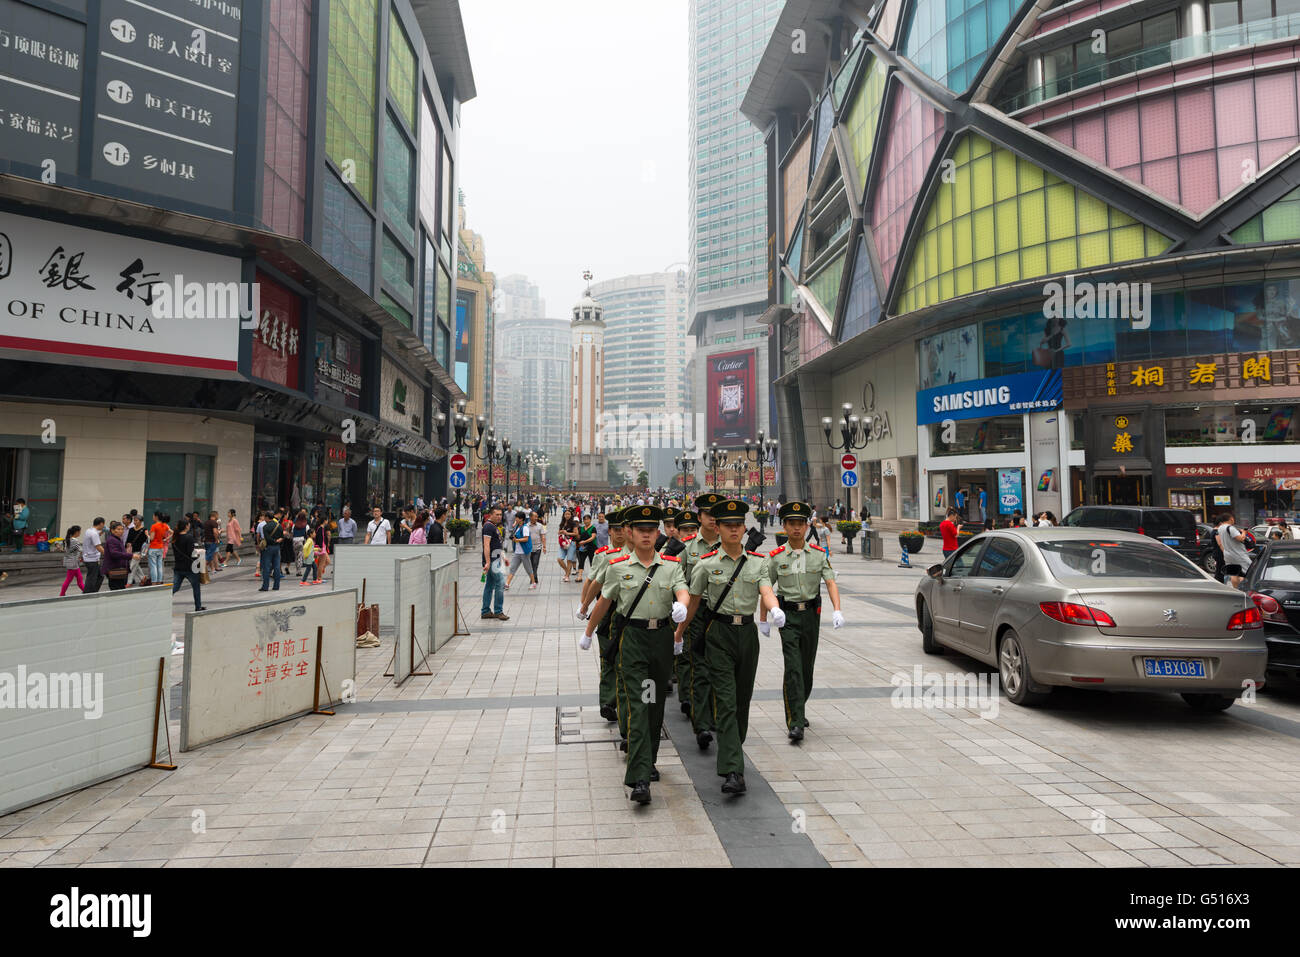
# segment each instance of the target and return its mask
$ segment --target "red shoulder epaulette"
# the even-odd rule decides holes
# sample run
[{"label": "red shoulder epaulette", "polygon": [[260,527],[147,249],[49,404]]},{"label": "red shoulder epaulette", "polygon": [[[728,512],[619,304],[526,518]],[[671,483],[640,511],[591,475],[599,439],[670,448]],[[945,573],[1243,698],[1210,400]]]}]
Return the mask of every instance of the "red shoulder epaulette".
[{"label": "red shoulder epaulette", "polygon": [[719,549],[715,549],[701,556],[701,559],[706,559],[711,557],[717,554],[718,550]]},{"label": "red shoulder epaulette", "polygon": [[610,550],[610,546],[605,546],[596,550],[595,554],[601,554],[605,552]]},{"label": "red shoulder epaulette", "polygon": [[697,537],[697,534],[693,534],[681,539],[682,542],[685,543],[692,541],[693,539]]},{"label": "red shoulder epaulette", "polygon": [[773,550],[768,553],[768,557],[776,556],[777,555],[784,551],[786,546],[780,546]]},{"label": "red shoulder epaulette", "polygon": [[620,557],[616,558],[610,560],[610,564],[613,564],[627,560],[630,556],[625,555]]},{"label": "red shoulder epaulette", "polygon": [[809,543],[809,547],[823,552],[829,554],[826,548],[815,544]]},{"label": "red shoulder epaulette", "polygon": [[763,553],[756,551],[748,551],[748,554],[755,557],[769,557]]},{"label": "red shoulder epaulette", "polygon": [[677,563],[679,560],[677,556],[662,555],[661,553],[660,558],[663,560]]}]

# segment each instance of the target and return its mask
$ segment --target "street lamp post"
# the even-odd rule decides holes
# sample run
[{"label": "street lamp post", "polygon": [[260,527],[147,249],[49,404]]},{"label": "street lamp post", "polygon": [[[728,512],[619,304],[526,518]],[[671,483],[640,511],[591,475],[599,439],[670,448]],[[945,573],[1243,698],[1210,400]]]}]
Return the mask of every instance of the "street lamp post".
[{"label": "street lamp post", "polygon": [[682,474],[682,486],[684,498],[689,498],[690,489],[693,484],[693,473],[696,463],[695,459],[685,454],[675,458],[674,463],[677,471]]},{"label": "street lamp post", "polygon": [[[759,509],[765,508],[765,494],[764,471],[767,466],[775,464],[778,444],[776,438],[765,438],[764,432],[760,429],[756,442],[751,445],[750,440],[746,439],[745,454],[747,460],[756,462],[758,466],[760,497]],[[773,516],[769,514],[767,521],[772,522]]]},{"label": "street lamp post", "polygon": [[729,463],[730,468],[734,471],[736,479],[737,491],[737,498],[743,498],[744,488],[743,480],[749,464],[747,458],[742,455],[737,457],[735,461]]},{"label": "street lamp post", "polygon": [[[458,453],[464,454],[467,450],[477,451],[483,442],[484,436],[483,428],[485,421],[483,416],[478,417],[478,437],[471,442],[467,436],[475,421],[465,414],[466,404],[465,400],[460,400],[457,405],[457,409],[452,421],[454,433],[453,443]],[[456,489],[455,514],[459,520],[463,493],[461,489]],[[447,419],[446,415],[440,411],[437,415],[437,422],[440,430],[446,425]]]},{"label": "street lamp post", "polygon": [[492,499],[493,475],[494,464],[504,455],[503,448],[508,448],[508,440],[503,440],[500,444],[496,437],[494,427],[488,427],[484,435],[485,420],[483,416],[479,416],[478,423],[480,431],[479,442],[475,449],[476,454],[479,459],[486,462],[488,467],[488,487],[485,507],[489,507],[493,504]]},{"label": "street lamp post", "polygon": [[[837,445],[831,440],[832,421],[830,417],[822,417],[822,426],[828,446],[834,451],[853,452],[866,447],[868,438],[867,430],[856,415],[851,414],[852,406],[846,402],[842,407],[842,421],[840,426],[841,444]],[[846,521],[851,513],[851,501],[848,485],[845,489],[846,507]],[[852,536],[845,535],[848,546],[848,553],[852,554]]]},{"label": "street lamp post", "polygon": [[726,453],[718,448],[717,444],[713,443],[710,448],[704,451],[703,459],[706,471],[712,473],[713,493],[717,494],[717,471],[724,466],[726,459]]}]

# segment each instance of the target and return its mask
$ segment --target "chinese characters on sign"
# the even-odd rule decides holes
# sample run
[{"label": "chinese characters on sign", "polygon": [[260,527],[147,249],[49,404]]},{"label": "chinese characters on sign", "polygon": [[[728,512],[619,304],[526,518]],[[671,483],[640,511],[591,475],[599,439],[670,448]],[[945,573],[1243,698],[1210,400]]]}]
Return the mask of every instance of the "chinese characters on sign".
[{"label": "chinese characters on sign", "polygon": [[1116,379],[1116,363],[1107,363],[1106,367],[1107,389],[1107,395],[1112,396],[1118,395]]},{"label": "chinese characters on sign", "polygon": [[14,0],[0,0],[0,157],[37,168],[46,181],[59,183],[59,177],[76,175],[80,121],[85,26]]},{"label": "chinese characters on sign", "polygon": [[251,647],[248,665],[248,679],[246,687],[258,687],[257,696],[262,693],[260,687],[291,678],[306,677],[312,673],[311,650],[308,637],[297,639],[291,637],[278,640],[267,641],[264,648],[259,644]]}]

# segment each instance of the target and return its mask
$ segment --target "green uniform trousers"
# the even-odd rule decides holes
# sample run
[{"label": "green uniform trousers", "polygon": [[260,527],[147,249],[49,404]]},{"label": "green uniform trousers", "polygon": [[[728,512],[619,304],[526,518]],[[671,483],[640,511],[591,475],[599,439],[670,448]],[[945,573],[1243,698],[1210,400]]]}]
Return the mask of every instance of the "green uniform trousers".
[{"label": "green uniform trousers", "polygon": [[694,650],[696,639],[703,627],[701,614],[696,614],[684,635],[684,649],[679,662],[679,692],[682,700],[690,705],[690,716],[693,732],[697,734],[714,728],[712,712],[712,688],[705,656]]},{"label": "green uniform trousers", "polygon": [[811,693],[813,685],[813,672],[818,643],[820,623],[820,615],[814,608],[800,612],[792,610],[786,611],[787,623],[780,631],[784,664],[783,697],[787,729],[806,726],[805,704]]},{"label": "green uniform trousers", "polygon": [[597,625],[596,631],[601,670],[599,688],[599,706],[617,708],[616,667],[607,662],[607,653],[611,640],[611,625],[613,613],[612,607]]},{"label": "green uniform trousers", "polygon": [[624,784],[632,788],[638,781],[648,781],[657,759],[665,709],[665,692],[672,668],[673,648],[673,627],[667,624],[653,631],[629,626],[624,628],[618,658],[619,703],[625,703],[628,714],[628,746]]},{"label": "green uniform trousers", "polygon": [[747,734],[749,711],[758,664],[759,650],[758,630],[754,624],[736,625],[714,621],[709,625],[706,638],[706,662],[712,686],[713,707],[712,711],[717,737],[717,774],[721,777],[731,773],[744,774],[744,758],[742,746]]}]

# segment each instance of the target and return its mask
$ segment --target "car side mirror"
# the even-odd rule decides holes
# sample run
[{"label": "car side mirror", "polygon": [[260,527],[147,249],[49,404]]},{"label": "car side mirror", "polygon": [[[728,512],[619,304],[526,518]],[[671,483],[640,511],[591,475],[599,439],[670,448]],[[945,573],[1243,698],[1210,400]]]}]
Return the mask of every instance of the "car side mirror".
[{"label": "car side mirror", "polygon": [[927,575],[932,578],[941,580],[944,576],[943,564],[936,564],[929,567],[926,572]]}]

